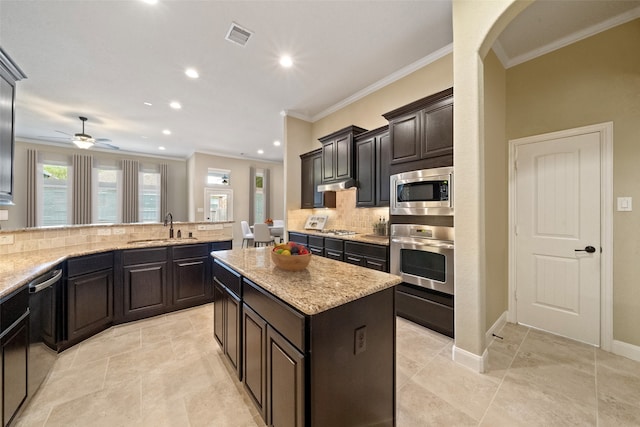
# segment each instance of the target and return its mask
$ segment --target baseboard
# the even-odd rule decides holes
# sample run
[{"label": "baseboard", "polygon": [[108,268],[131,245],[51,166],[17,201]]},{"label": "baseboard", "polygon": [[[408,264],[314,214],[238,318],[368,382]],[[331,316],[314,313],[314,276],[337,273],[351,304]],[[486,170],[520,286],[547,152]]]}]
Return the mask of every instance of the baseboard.
[{"label": "baseboard", "polygon": [[636,361],[640,361],[640,346],[638,346],[621,341],[613,340],[612,345],[612,353],[618,355],[623,356]]},{"label": "baseboard", "polygon": [[487,331],[485,338],[485,344],[487,348],[490,345],[494,338],[493,334],[502,329],[502,327],[506,324],[507,320],[507,311],[502,313],[502,314]]},{"label": "baseboard", "polygon": [[480,356],[457,347],[454,345],[452,349],[452,358],[455,362],[468,368],[474,371],[479,373],[483,373],[487,372],[488,368],[488,352],[486,347],[481,357]]}]

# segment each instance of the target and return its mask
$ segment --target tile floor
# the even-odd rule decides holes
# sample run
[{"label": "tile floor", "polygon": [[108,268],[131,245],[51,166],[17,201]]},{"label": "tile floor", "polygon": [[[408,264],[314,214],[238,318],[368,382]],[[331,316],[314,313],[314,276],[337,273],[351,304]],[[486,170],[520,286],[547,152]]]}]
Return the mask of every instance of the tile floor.
[{"label": "tile floor", "polygon": [[[640,363],[581,344],[517,325],[507,324],[500,333],[505,340],[495,340],[489,347],[490,372],[484,375],[475,373],[451,361],[452,340],[402,319],[397,320],[397,350],[398,426],[560,426],[569,425],[592,426],[640,426]],[[111,328],[62,353],[45,383],[14,425],[20,426],[192,426],[243,427],[264,425],[242,388],[235,380],[212,336],[213,308],[211,304]]]}]

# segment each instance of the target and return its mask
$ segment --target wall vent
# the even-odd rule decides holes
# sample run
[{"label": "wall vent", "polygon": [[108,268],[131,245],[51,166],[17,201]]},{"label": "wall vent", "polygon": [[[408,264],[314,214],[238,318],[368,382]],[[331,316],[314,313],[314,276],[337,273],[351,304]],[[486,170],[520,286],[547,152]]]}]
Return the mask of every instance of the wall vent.
[{"label": "wall vent", "polygon": [[249,39],[253,34],[249,29],[244,28],[233,22],[225,38],[227,40],[237,44],[241,46],[245,46]]}]

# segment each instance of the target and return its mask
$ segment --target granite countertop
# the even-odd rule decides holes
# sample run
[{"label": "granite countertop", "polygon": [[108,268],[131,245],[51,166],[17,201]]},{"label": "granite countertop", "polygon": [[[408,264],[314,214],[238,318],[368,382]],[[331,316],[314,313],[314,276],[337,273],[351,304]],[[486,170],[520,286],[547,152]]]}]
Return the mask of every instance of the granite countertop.
[{"label": "granite countertop", "polygon": [[224,263],[278,298],[307,315],[314,315],[399,284],[402,278],[391,274],[317,256],[312,256],[309,264],[305,270],[295,272],[282,270],[273,263],[270,252],[272,248],[261,248],[239,249],[212,252],[212,256]]},{"label": "granite countertop", "polygon": [[0,262],[0,298],[3,298],[35,278],[49,271],[60,263],[70,258],[115,250],[131,249],[164,246],[174,246],[188,244],[206,243],[231,240],[229,236],[212,237],[193,239],[188,238],[178,239],[157,239],[141,240],[134,243],[120,242],[113,242],[95,243],[51,250],[32,251],[11,255],[3,256]]},{"label": "granite countertop", "polygon": [[381,245],[385,246],[389,246],[389,236],[380,236],[372,234],[359,233],[352,235],[336,235],[319,232],[314,230],[302,229],[290,229],[286,231],[311,235],[315,235],[319,236],[345,240],[361,242]]}]

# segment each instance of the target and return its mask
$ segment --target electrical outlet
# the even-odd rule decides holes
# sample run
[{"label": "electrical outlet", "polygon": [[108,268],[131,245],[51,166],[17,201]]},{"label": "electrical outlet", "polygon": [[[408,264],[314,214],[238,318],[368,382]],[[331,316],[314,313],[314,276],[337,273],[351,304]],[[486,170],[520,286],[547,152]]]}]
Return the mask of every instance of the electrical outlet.
[{"label": "electrical outlet", "polygon": [[108,236],[112,234],[112,230],[109,228],[101,228],[103,229],[98,229],[97,235],[100,236]]},{"label": "electrical outlet", "polygon": [[123,228],[115,228],[112,230],[114,235],[124,235],[125,233],[125,229]]},{"label": "electrical outlet", "polygon": [[208,230],[214,230],[221,229],[224,227],[220,224],[211,224],[207,225],[207,227]]},{"label": "electrical outlet", "polygon": [[0,235],[0,245],[7,245],[14,244],[14,236],[13,234],[9,234],[7,235]]},{"label": "electrical outlet", "polygon": [[365,351],[366,349],[366,326],[361,326],[355,330],[354,335],[354,354],[357,355]]}]

